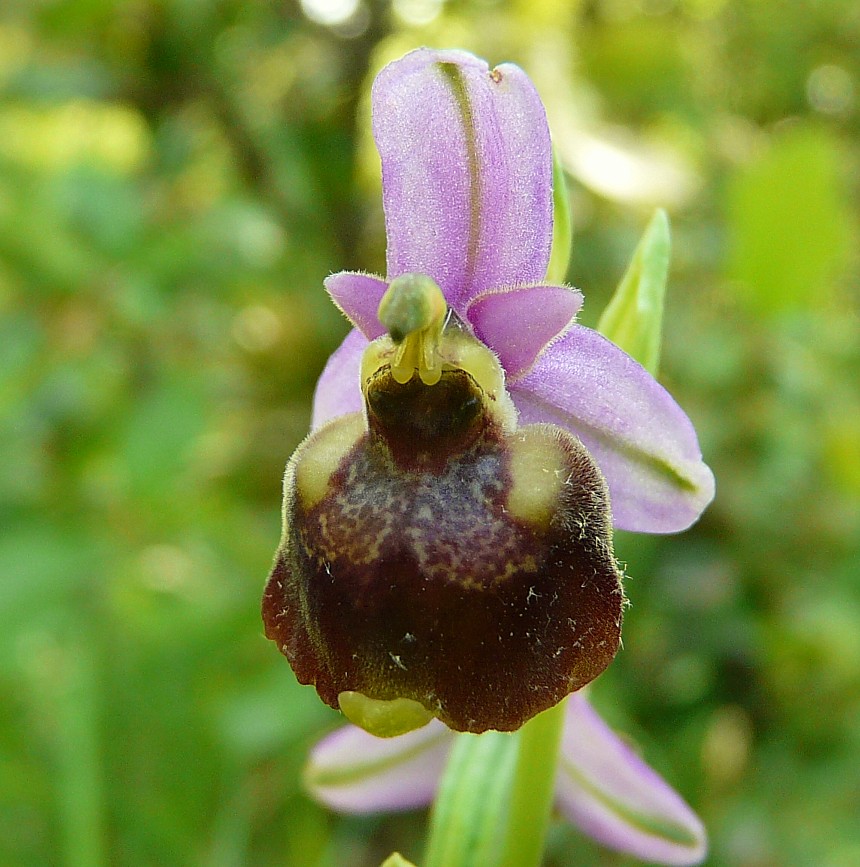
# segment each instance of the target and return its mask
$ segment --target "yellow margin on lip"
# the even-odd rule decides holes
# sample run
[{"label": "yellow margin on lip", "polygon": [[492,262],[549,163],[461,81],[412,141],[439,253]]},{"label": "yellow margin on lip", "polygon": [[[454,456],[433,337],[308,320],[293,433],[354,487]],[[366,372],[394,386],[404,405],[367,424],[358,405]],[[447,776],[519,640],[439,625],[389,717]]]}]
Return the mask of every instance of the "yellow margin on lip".
[{"label": "yellow margin on lip", "polygon": [[567,479],[565,457],[556,438],[549,436],[544,428],[526,426],[509,437],[509,470],[511,478],[511,486],[507,501],[508,512],[523,523],[539,529],[546,529],[557,508],[558,497]]},{"label": "yellow margin on lip", "polygon": [[329,490],[329,480],[343,459],[365,431],[364,419],[362,413],[353,413],[334,420],[309,437],[296,453],[302,457],[295,463],[296,492],[302,507],[306,510],[312,508],[323,499]]}]

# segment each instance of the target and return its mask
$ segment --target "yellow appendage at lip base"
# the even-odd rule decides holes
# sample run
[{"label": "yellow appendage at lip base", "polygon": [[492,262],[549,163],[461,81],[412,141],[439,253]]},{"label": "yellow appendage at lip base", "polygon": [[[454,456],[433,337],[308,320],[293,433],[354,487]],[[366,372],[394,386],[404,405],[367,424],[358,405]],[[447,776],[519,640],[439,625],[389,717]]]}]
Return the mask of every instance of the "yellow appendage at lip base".
[{"label": "yellow appendage at lip base", "polygon": [[364,420],[360,414],[356,413],[337,418],[320,431],[316,437],[312,448],[296,452],[302,456],[302,461],[294,460],[288,467],[288,472],[294,472],[297,493],[304,508],[309,509],[318,504],[329,491],[330,478],[348,452],[363,434],[365,430]]},{"label": "yellow appendage at lip base", "polygon": [[345,691],[338,694],[338,703],[341,710],[351,722],[373,735],[385,738],[398,736],[422,727],[433,719],[433,715],[418,702],[405,698],[398,698],[391,700],[372,699],[359,692]]},{"label": "yellow appendage at lip base", "polygon": [[558,507],[560,492],[567,482],[570,471],[566,464],[564,452],[549,426],[531,426],[515,433],[511,438],[509,456],[510,464],[511,487],[507,494],[507,507],[510,513],[528,525],[545,530]]}]

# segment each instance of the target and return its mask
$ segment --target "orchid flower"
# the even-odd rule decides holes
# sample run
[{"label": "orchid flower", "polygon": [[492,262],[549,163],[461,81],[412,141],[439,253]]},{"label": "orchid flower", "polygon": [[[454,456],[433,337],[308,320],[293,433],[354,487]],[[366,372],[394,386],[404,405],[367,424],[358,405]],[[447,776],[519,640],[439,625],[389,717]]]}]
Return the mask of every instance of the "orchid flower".
[{"label": "orchid flower", "polygon": [[673,533],[692,525],[713,497],[714,484],[688,417],[648,371],[599,333],[575,323],[583,299],[578,290],[546,280],[553,240],[553,151],[543,105],[525,73],[508,63],[495,69],[465,52],[420,49],[383,69],[373,85],[373,132],[381,157],[387,240],[387,278],[356,272],[333,273],[324,284],[354,328],[328,362],[316,388],[311,433],[289,462],[284,482],[284,533],[262,602],[266,633],[288,658],[298,678],[355,723],[323,739],[311,755],[305,782],[316,799],[346,813],[406,809],[432,801],[454,732],[513,731],[553,705],[563,714],[560,761],[547,766],[559,810],[594,839],[645,859],[670,864],[698,864],[706,848],[703,825],[681,798],[601,722],[580,690],[609,664],[619,645],[624,596],[612,546],[612,526],[640,532]]},{"label": "orchid flower", "polygon": [[374,733],[393,736],[437,719],[460,731],[513,730],[597,677],[616,654],[625,599],[612,547],[611,524],[630,530],[671,533],[692,524],[713,496],[713,480],[688,417],[646,370],[606,338],[573,322],[583,299],[578,290],[543,282],[550,259],[553,231],[553,155],[545,112],[531,81],[513,64],[493,68],[465,52],[419,49],[385,68],[373,84],[373,130],[382,161],[388,279],[355,272],[335,273],[324,282],[329,293],[355,327],[329,361],[316,388],[312,432],[290,460],[284,480],[284,533],[262,604],[267,636],[276,641],[302,683],[313,683],[322,699]]},{"label": "orchid flower", "polygon": [[[646,370],[599,333],[573,322],[584,301],[579,290],[544,283],[553,236],[552,149],[544,108],[532,84],[520,68],[506,63],[491,71],[484,62],[465,52],[418,49],[382,70],[373,86],[373,132],[381,156],[389,281],[408,272],[427,274],[440,286],[449,305],[499,358],[520,424],[548,422],[574,433],[595,459],[609,487],[614,525],[619,529],[649,533],[674,533],[689,528],[714,496],[714,479],[703,460],[692,423],[668,393]],[[312,423],[315,429],[337,416],[363,410],[359,365],[367,344],[386,332],[376,312],[389,283],[378,276],[342,271],[324,281],[330,296],[355,326],[328,363],[317,385]]]},{"label": "orchid flower", "polygon": [[[415,806],[431,798],[453,731],[513,731],[589,683],[606,668],[619,646],[624,594],[612,546],[612,526],[640,532],[673,533],[692,525],[713,497],[714,484],[688,417],[648,371],[603,336],[574,322],[583,302],[579,290],[546,281],[553,238],[552,150],[544,108],[524,72],[508,64],[493,69],[466,52],[419,49],[385,68],[373,83],[373,131],[381,157],[387,240],[387,278],[356,272],[335,273],[324,282],[329,294],[355,327],[329,361],[316,388],[311,434],[291,457],[284,480],[284,532],[262,603],[266,633],[287,656],[298,678],[363,729],[347,728],[319,745],[311,762],[310,785],[319,798],[341,809],[357,810]],[[695,863],[705,850],[702,826],[680,798],[611,734],[580,694],[569,701],[556,794],[560,809],[598,840],[664,863]],[[337,782],[339,766],[355,784]]]},{"label": "orchid flower", "polygon": [[[555,803],[560,814],[598,842],[646,861],[674,865],[690,865],[702,862],[706,852],[706,836],[702,823],[682,798],[600,719],[581,692],[568,698],[559,767],[555,787]],[[437,720],[421,729],[392,739],[379,739],[350,724],[323,738],[312,750],[305,772],[305,783],[313,798],[337,812],[359,814],[400,811],[425,807],[432,802],[455,735]]]}]

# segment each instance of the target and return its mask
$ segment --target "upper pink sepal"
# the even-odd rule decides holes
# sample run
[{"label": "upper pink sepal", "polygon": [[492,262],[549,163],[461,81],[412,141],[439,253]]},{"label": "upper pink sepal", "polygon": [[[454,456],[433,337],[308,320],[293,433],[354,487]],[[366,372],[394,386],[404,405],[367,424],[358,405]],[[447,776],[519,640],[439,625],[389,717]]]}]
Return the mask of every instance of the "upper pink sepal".
[{"label": "upper pink sepal", "polygon": [[519,67],[506,63],[492,70],[484,61],[462,51],[437,51],[421,48],[381,70],[372,88],[373,133],[382,160],[383,198],[386,222],[388,280],[407,272],[425,273],[438,283],[452,307],[459,310],[475,295],[494,287],[542,281],[546,273],[552,238],[552,165],[550,136],[545,111],[533,84]]}]

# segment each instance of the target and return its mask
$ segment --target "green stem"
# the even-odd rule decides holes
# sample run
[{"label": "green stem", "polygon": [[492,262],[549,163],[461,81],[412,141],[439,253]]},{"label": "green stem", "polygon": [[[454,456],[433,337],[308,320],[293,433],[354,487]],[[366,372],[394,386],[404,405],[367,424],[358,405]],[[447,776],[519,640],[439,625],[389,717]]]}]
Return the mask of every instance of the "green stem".
[{"label": "green stem", "polygon": [[510,797],[510,802],[501,867],[537,867],[541,863],[551,812],[565,709],[564,701],[527,722],[517,734],[519,745]]},{"label": "green stem", "polygon": [[432,814],[430,832],[424,867],[498,867],[499,840],[505,821],[507,800],[518,752],[517,735],[491,731],[480,735],[462,734],[457,737],[442,780]]}]

